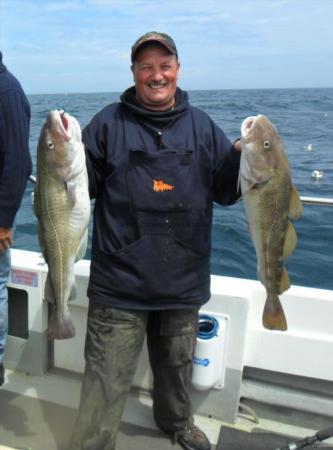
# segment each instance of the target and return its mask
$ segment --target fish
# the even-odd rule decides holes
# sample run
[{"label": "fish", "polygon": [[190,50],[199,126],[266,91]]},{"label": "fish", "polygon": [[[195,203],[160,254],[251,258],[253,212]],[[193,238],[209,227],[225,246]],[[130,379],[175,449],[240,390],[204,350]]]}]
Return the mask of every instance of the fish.
[{"label": "fish", "polygon": [[41,129],[37,146],[36,179],[33,208],[38,224],[38,234],[41,251],[48,266],[48,271],[45,284],[44,297],[49,303],[48,339],[67,339],[75,336],[75,327],[67,303],[76,297],[76,291],[74,269],[74,263],[83,258],[86,252],[88,236],[88,225],[90,220],[91,208],[84,146],[82,142],[80,126],[76,118],[61,110],[51,110]]},{"label": "fish", "polygon": [[288,327],[286,317],[279,296],[290,288],[290,279],[284,264],[285,259],[294,252],[297,244],[297,235],[295,229],[290,220],[297,220],[302,216],[303,206],[298,192],[292,181],[290,165],[285,151],[283,142],[274,124],[264,115],[246,117],[241,124],[241,154],[239,180],[250,236],[254,246],[258,265],[258,278],[264,286],[266,291],[266,298],[262,318],[262,324],[266,329],[286,331]]}]

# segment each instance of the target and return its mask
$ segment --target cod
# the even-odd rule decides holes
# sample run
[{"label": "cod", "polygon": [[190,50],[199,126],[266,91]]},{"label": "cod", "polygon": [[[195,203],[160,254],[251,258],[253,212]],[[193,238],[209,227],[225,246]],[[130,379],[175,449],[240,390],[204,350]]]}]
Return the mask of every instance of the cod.
[{"label": "cod", "polygon": [[88,189],[88,180],[84,148],[81,138],[81,131],[80,126],[76,119],[63,111],[54,110],[49,112],[47,119],[42,127],[37,148],[37,161],[36,182],[34,196],[34,212],[38,220],[38,233],[40,246],[48,268],[44,295],[46,300],[51,304],[48,328],[48,339],[63,339],[75,337],[75,328],[68,307],[68,302],[76,297],[76,292],[74,270],[74,263],[84,257],[86,251],[91,207]]},{"label": "cod", "polygon": [[283,143],[275,127],[265,115],[247,117],[241,124],[241,141],[242,149],[240,167],[240,185],[251,239],[255,249],[258,266],[258,277],[266,289],[267,296],[264,308],[262,320],[263,326],[268,329],[286,331],[287,327],[287,322],[279,296],[290,287],[290,278],[284,266],[284,260],[294,252],[297,242],[297,236],[294,228],[289,219],[299,219],[302,214],[302,204],[298,193],[292,183],[290,167],[284,149]]}]

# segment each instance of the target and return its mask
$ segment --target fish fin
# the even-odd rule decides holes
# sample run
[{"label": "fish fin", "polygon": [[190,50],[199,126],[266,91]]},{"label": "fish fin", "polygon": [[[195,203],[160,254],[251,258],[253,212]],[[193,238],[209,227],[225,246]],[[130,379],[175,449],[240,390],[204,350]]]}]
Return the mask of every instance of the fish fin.
[{"label": "fish fin", "polygon": [[66,187],[69,199],[71,204],[74,205],[76,202],[76,183],[71,181],[67,182],[66,183]]},{"label": "fish fin", "polygon": [[86,229],[81,239],[80,244],[77,255],[76,254],[75,262],[76,262],[84,258],[86,252],[88,239],[88,229]]},{"label": "fish fin", "polygon": [[44,297],[47,302],[53,304],[55,304],[55,297],[51,280],[50,275],[48,272],[46,279],[44,291]]},{"label": "fish fin", "polygon": [[295,219],[296,220],[300,218],[302,214],[303,210],[303,206],[298,192],[295,187],[295,186],[292,185],[290,191],[290,195],[289,206],[288,215],[291,219]]},{"label": "fish fin", "polygon": [[281,294],[290,288],[290,279],[287,270],[283,267],[282,273],[280,281],[279,290],[278,294]]},{"label": "fish fin", "polygon": [[39,216],[38,207],[38,197],[36,188],[32,194],[32,200],[33,212],[35,216],[38,220]]},{"label": "fish fin", "polygon": [[38,241],[40,246],[41,252],[43,256],[46,263],[47,263],[48,260],[46,247],[45,244],[42,229],[41,231],[41,226],[38,222]]},{"label": "fish fin", "polygon": [[76,300],[77,294],[77,288],[75,283],[75,279],[72,285],[68,300],[68,302],[73,301],[75,298]]},{"label": "fish fin", "polygon": [[242,192],[242,194],[241,198],[242,198],[250,191],[254,189],[259,189],[266,185],[272,178],[273,177],[269,177],[269,178],[261,180],[262,181],[251,181],[247,179],[245,180],[249,183],[250,183],[246,189]]},{"label": "fish fin", "polygon": [[297,235],[295,229],[292,224],[288,222],[284,241],[283,252],[283,259],[285,259],[291,255],[294,251],[296,247],[297,243]]},{"label": "fish fin", "polygon": [[257,267],[257,276],[259,281],[264,285],[263,279],[261,274],[259,264]]},{"label": "fish fin", "polygon": [[69,311],[67,311],[61,321],[57,316],[57,312],[56,308],[52,308],[51,316],[50,317],[48,327],[48,339],[64,339],[71,338],[75,336],[75,327],[70,314]]},{"label": "fish fin", "polygon": [[263,325],[266,329],[286,331],[287,329],[287,323],[285,315],[283,309],[282,305],[278,297],[277,297],[274,302],[268,300],[267,298],[264,308],[262,320]]},{"label": "fish fin", "polygon": [[[239,201],[249,192],[254,189],[259,189],[268,183],[272,178],[272,176],[268,176],[267,178],[256,177],[256,174],[254,174],[250,164],[249,163],[247,157],[242,154],[239,172],[238,177],[238,192],[242,185],[241,180],[243,179],[245,183],[244,184],[243,189],[241,189],[241,197],[237,200]],[[259,175],[262,176],[262,174]]]},{"label": "fish fin", "polygon": [[238,176],[237,187],[237,191],[240,192],[241,192],[241,171],[239,168]]}]

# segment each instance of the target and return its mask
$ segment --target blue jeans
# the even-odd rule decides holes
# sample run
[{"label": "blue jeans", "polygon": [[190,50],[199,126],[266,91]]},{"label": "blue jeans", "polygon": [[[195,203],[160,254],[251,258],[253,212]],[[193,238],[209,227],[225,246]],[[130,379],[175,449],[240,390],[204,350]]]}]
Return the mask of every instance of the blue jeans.
[{"label": "blue jeans", "polygon": [[8,331],[8,295],[7,286],[11,265],[11,259],[10,248],[5,251],[0,253],[0,363],[2,363],[4,355],[5,347],[7,339]]}]

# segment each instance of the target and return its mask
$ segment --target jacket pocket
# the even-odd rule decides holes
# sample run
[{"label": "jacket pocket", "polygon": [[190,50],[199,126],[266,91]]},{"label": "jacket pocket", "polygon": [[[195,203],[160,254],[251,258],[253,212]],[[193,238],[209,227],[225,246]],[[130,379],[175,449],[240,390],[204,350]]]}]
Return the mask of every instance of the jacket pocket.
[{"label": "jacket pocket", "polygon": [[190,211],[193,206],[193,188],[195,181],[195,167],[194,167],[192,151],[188,150],[184,150],[180,153],[170,151],[162,153],[152,154],[147,151],[141,150],[131,150],[129,154],[128,170],[126,176],[126,184],[131,204],[131,208],[133,212],[142,211],[164,212],[183,211]]},{"label": "jacket pocket", "polygon": [[192,248],[187,244],[175,238],[171,235],[164,234],[156,235],[147,234],[137,241],[113,253],[99,252],[96,257],[92,267],[95,281],[100,287],[113,291],[129,299],[141,299],[160,302],[165,300],[186,299],[195,296],[199,288],[209,278],[209,252],[202,253]]}]

